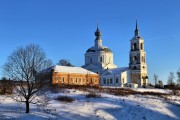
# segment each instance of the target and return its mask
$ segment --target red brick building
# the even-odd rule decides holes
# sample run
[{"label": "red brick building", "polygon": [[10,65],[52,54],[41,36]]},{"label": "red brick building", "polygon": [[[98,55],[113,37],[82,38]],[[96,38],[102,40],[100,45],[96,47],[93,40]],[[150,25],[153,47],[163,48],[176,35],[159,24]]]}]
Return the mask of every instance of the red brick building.
[{"label": "red brick building", "polygon": [[99,86],[99,76],[98,74],[93,72],[80,67],[61,66],[56,65],[56,66],[53,67],[49,69],[43,71],[43,72],[50,73],[52,73],[47,76],[47,78],[51,79],[52,83],[52,84],[56,84],[73,85],[86,85],[95,86]]}]

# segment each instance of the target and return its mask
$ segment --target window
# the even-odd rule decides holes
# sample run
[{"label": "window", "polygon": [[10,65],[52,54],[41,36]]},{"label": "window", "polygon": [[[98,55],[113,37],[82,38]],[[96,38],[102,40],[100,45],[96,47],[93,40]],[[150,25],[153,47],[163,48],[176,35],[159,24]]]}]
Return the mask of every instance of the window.
[{"label": "window", "polygon": [[75,82],[77,83],[77,77]]},{"label": "window", "polygon": [[62,83],[64,83],[64,78],[62,78]]},{"label": "window", "polygon": [[133,69],[136,70],[137,68],[135,65]]},{"label": "window", "polygon": [[85,78],[83,78],[83,82],[85,82]]},{"label": "window", "polygon": [[92,77],[90,82],[93,83]]},{"label": "window", "polygon": [[133,50],[136,50],[137,48],[137,46],[135,42],[133,45]]},{"label": "window", "polygon": [[103,81],[105,85],[106,83],[106,78],[103,78]]},{"label": "window", "polygon": [[141,43],[141,49],[143,49],[143,43]]},{"label": "window", "polygon": [[136,61],[137,59],[137,57],[135,55],[133,58],[133,61]]},{"label": "window", "polygon": [[109,85],[109,79],[107,79],[107,85]]},{"label": "window", "polygon": [[102,62],[102,57],[100,57],[100,62]]},{"label": "window", "polygon": [[118,83],[118,78],[116,78],[116,83]]},{"label": "window", "polygon": [[142,62],[144,62],[144,57],[142,55]]},{"label": "window", "polygon": [[112,78],[110,78],[110,84],[112,84]]},{"label": "window", "polygon": [[79,82],[81,82],[81,78],[79,78]]}]

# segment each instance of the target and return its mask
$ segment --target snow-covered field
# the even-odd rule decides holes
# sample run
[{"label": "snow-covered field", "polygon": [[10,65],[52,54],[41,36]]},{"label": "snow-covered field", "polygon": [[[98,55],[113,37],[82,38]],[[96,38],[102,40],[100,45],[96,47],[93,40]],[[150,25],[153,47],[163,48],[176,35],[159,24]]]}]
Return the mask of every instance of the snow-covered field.
[{"label": "snow-covered field", "polygon": [[[0,119],[5,119],[3,120],[9,119],[9,120],[13,119],[22,120],[47,120],[51,119],[62,120],[180,120],[180,96],[170,96],[169,98],[171,102],[167,101],[163,98],[155,96],[145,95],[140,95],[116,96],[105,93],[97,93],[102,95],[100,98],[87,98],[84,96],[88,93],[82,91],[71,89],[66,89],[62,92],[56,93],[47,93],[50,100],[48,106],[43,109],[38,106],[31,104],[31,109],[29,114],[24,113],[25,109],[25,105],[14,101],[12,99],[5,96],[0,96]],[[75,99],[75,101],[71,103],[66,103],[58,101],[55,98],[60,95],[65,95],[71,97]],[[143,89],[139,90],[143,92]],[[164,92],[169,92],[168,90]]]}]

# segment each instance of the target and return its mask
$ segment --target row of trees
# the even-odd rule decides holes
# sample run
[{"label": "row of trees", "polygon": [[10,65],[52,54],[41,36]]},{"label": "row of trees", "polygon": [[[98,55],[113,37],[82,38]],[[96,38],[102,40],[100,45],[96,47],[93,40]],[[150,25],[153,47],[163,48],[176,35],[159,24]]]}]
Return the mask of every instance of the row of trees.
[{"label": "row of trees", "polygon": [[[180,69],[176,72],[177,78],[177,80],[174,73],[175,72],[170,72],[168,77],[167,84],[168,85],[180,85]],[[163,84],[162,80],[160,80],[158,79],[158,75],[156,74],[154,74],[154,82],[156,87],[161,87],[162,89]]]},{"label": "row of trees", "polygon": [[164,86],[162,80],[160,80],[158,79],[158,75],[154,74],[155,87],[159,88],[163,88]]},{"label": "row of trees", "polygon": [[[177,76],[177,80],[174,73],[175,72],[170,72],[167,83],[169,85],[176,85],[176,84],[179,85],[180,85],[180,69],[176,72]],[[175,79],[176,79],[176,83],[175,83]]]},{"label": "row of trees", "polygon": [[[39,96],[43,94],[48,84],[44,80],[43,75],[40,76],[42,77],[37,77],[37,76],[40,72],[41,71],[45,69],[53,66],[53,62],[49,59],[46,58],[46,55],[43,49],[38,45],[32,44],[30,44],[24,47],[23,46],[19,47],[15,50],[9,55],[7,61],[3,67],[3,70],[6,76],[14,82],[11,82],[14,89],[11,97],[15,100],[19,102],[24,102],[26,106],[26,113],[29,113],[30,109],[30,103],[34,103],[35,104],[41,101],[37,99],[37,96]],[[69,66],[73,66],[69,61],[65,59],[61,59],[58,63],[58,65]],[[8,89],[4,89],[4,91],[6,90]]]}]

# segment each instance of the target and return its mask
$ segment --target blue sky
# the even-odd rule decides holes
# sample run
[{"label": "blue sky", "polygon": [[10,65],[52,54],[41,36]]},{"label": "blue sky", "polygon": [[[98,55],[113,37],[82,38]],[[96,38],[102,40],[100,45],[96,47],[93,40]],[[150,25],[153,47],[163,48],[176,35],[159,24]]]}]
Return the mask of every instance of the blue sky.
[{"label": "blue sky", "polygon": [[[77,66],[80,66],[84,64],[84,53],[89,47],[93,46],[95,37],[94,34],[97,24],[102,32],[103,45],[108,47],[114,52],[114,63],[120,67],[128,66],[129,61],[130,39],[134,36],[135,22],[136,18],[138,18],[138,24],[141,37],[145,40],[145,49],[147,53],[147,58],[148,70],[150,81],[153,81],[153,74],[155,73],[160,76],[158,77],[166,83],[170,71],[175,72],[180,68],[180,13],[180,0],[151,0],[147,1],[143,0],[1,0],[0,3],[0,67],[4,64],[7,58],[16,47],[32,43],[39,44],[45,51],[49,59],[56,63],[63,58],[69,59],[71,63]],[[2,70],[0,70],[0,77],[4,76]]]}]

